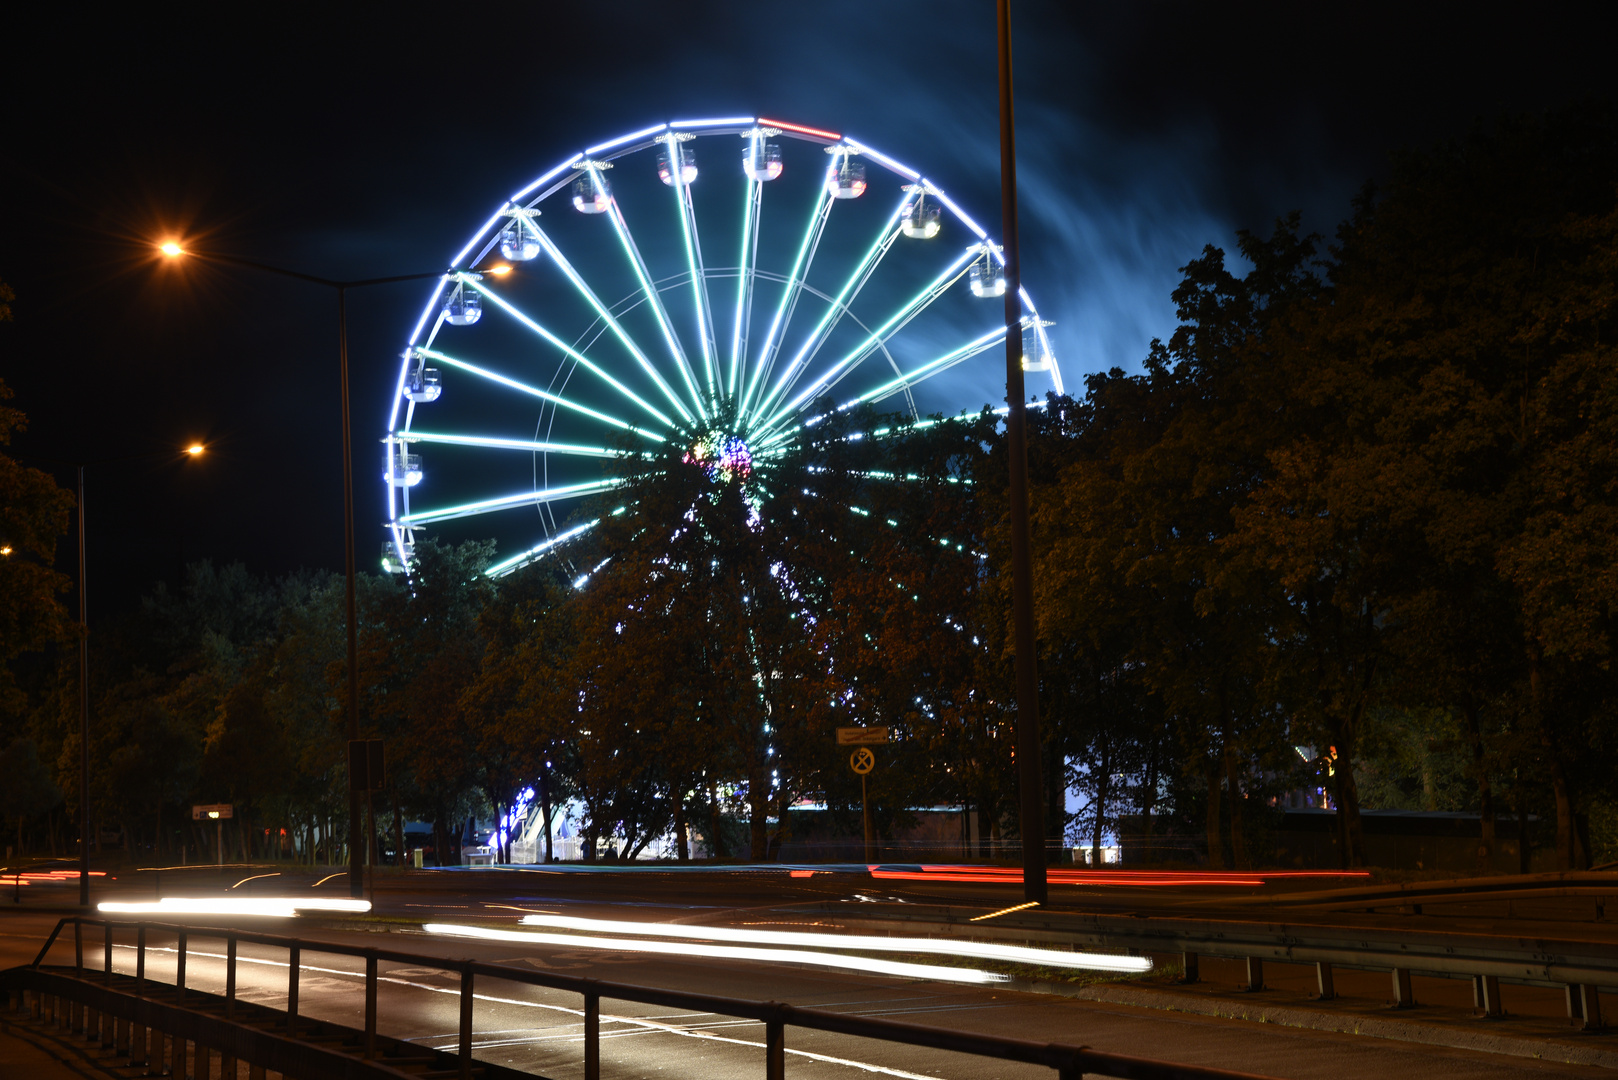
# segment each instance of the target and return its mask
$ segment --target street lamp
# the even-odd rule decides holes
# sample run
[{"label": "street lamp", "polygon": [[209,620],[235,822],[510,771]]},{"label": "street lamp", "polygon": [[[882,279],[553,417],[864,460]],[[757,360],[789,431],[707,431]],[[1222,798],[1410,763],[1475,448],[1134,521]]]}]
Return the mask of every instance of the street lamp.
[{"label": "street lamp", "polygon": [[[455,271],[443,270],[356,280],[333,280],[227,254],[188,250],[177,239],[158,243],[158,249],[167,259],[192,258],[271,273],[336,290],[338,305],[338,354],[339,358],[346,598],[347,647],[347,735],[350,759],[350,780],[354,771],[353,757],[359,735],[358,718],[356,577],[348,351],[346,332],[346,292],[351,289],[447,276]],[[363,865],[361,853],[359,790],[349,783],[349,886],[352,897],[363,896]],[[510,266],[497,266],[486,271],[495,274],[510,273]]]},{"label": "street lamp", "polygon": [[[164,450],[142,455],[128,455],[85,461],[38,460],[74,466],[77,478],[77,522],[78,590],[80,634],[80,736],[81,740],[80,769],[80,847],[79,904],[87,907],[89,903],[89,854],[91,841],[89,803],[89,704],[85,505],[84,476],[86,467],[115,463],[126,463],[162,457],[172,457],[173,451]],[[185,453],[192,458],[200,457],[205,451],[205,445],[198,443],[187,447]],[[9,555],[12,549],[8,546],[0,551],[0,555]]]},{"label": "street lamp", "polygon": [[1007,358],[1007,446],[1010,463],[1009,508],[1012,555],[1014,647],[1017,721],[1016,736],[1025,901],[1044,903],[1048,897],[1041,770],[1042,742],[1039,729],[1036,648],[1032,595],[1029,508],[1027,485],[1027,428],[1021,342],[1022,310],[1017,218],[1010,12],[1010,0],[997,0],[997,14],[1004,254],[1006,286],[1004,294]]}]

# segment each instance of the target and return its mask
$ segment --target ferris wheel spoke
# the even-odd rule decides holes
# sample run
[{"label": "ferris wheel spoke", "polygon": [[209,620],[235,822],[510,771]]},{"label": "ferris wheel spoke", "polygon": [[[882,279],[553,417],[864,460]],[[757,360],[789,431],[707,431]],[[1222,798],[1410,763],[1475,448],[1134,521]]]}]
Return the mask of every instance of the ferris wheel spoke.
[{"label": "ferris wheel spoke", "polygon": [[519,322],[624,396],[658,419],[667,427],[674,428],[678,426],[675,421],[613,376],[594,361],[565,342],[506,300],[489,290],[474,279],[468,278],[468,282],[480,293]]},{"label": "ferris wheel spoke", "polygon": [[551,238],[536,223],[530,222],[529,226],[551,260],[576,289],[666,397],[688,424],[693,420],[682,402],[616,317],[602,302]]},{"label": "ferris wheel spoke", "polygon": [[562,545],[581,536],[600,523],[598,518],[567,530],[519,554],[491,565],[484,571],[487,577],[503,577],[553,553]]},{"label": "ferris wheel spoke", "polygon": [[406,513],[397,520],[401,527],[409,528],[461,518],[499,512],[510,509],[549,504],[599,493],[618,486],[624,482],[616,477],[522,493],[438,509]]},{"label": "ferris wheel spoke", "polygon": [[657,442],[667,441],[661,435],[584,405],[573,402],[551,392],[537,388],[471,363],[450,356],[437,350],[423,348],[417,350],[421,356],[447,365],[558,406],[624,430],[630,431]]},{"label": "ferris wheel spoke", "polygon": [[782,296],[765,339],[757,354],[753,373],[738,412],[738,423],[742,423],[749,411],[749,403],[757,392],[761,379],[767,378],[773,361],[772,351],[779,334],[784,333],[784,320],[789,320],[791,310],[795,305],[826,224],[834,198],[823,184],[820,189],[803,238],[786,281]]},{"label": "ferris wheel spoke", "polygon": [[[618,200],[614,197],[610,200],[608,216],[640,287],[657,321],[674,364],[681,375],[694,407],[704,421],[707,417],[695,376],[683,347],[673,330],[671,321],[633,237]],[[596,170],[590,169],[590,174],[594,179]]]},{"label": "ferris wheel spoke", "polygon": [[569,456],[600,458],[618,458],[621,452],[610,448],[585,446],[574,444],[480,436],[459,435],[411,430],[395,432],[395,439],[401,442],[415,442],[497,449],[504,449]]},{"label": "ferris wheel spoke", "polygon": [[859,396],[839,407],[840,412],[861,403],[881,401],[895,394],[906,390],[956,365],[972,358],[1000,344],[1005,338],[1005,328],[1002,326],[909,372],[901,373],[899,377]]},{"label": "ferris wheel spoke", "polygon": [[707,381],[709,402],[717,405],[718,381],[712,315],[690,187],[683,174],[681,143],[672,134],[665,141],[670,157],[669,185],[675,197],[688,269],[691,276],[692,297],[703,361],[703,373]]},{"label": "ferris wheel spoke", "polygon": [[756,429],[760,436],[791,417],[801,405],[854,370],[862,360],[883,345],[887,339],[900,330],[941,296],[966,273],[970,263],[978,254],[978,248],[972,248],[951,263],[948,268],[875,330],[871,332],[861,344],[851,351],[799,393]]},{"label": "ferris wheel spoke", "polygon": [[873,243],[860,260],[818,323],[783,371],[772,389],[758,404],[757,412],[762,415],[776,399],[790,390],[811,363],[852,302],[870,279],[901,233],[899,222],[916,196],[912,191],[907,190]]},{"label": "ferris wheel spoke", "polygon": [[[727,395],[734,405],[745,375],[745,360],[751,325],[752,304],[756,283],[754,275],[759,239],[759,224],[761,219],[763,182],[748,176],[740,252],[738,260],[738,290],[735,311]],[[755,134],[754,138],[755,147],[762,136]]]}]

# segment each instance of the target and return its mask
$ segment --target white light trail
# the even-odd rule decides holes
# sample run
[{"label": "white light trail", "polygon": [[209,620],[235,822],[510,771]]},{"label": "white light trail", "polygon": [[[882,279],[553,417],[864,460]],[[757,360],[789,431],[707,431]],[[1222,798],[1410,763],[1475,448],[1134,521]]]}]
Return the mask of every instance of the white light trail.
[{"label": "white light trail", "polygon": [[655,937],[820,948],[941,955],[1090,970],[1141,972],[1152,970],[1150,958],[1044,949],[982,942],[939,939],[761,930],[593,919],[532,913],[519,920],[524,925],[603,933],[631,933]]},{"label": "white light trail", "polygon": [[641,138],[652,135],[667,129],[668,124],[659,124],[588,148],[584,151],[584,155],[592,155],[602,151],[629,143]]},{"label": "white light trail", "polygon": [[422,928],[429,933],[517,943],[547,944],[575,948],[589,948],[683,956],[698,956],[728,960],[746,960],[837,968],[909,978],[936,980],[980,985],[1008,981],[1008,976],[974,969],[917,964],[840,954],[781,949],[707,945],[681,941],[654,941],[614,938],[593,938],[577,935],[495,930],[479,927],[429,923]]},{"label": "white light trail", "polygon": [[618,456],[618,452],[609,448],[484,436],[467,436],[436,433],[419,430],[395,432],[395,438],[402,442],[420,442],[493,448],[592,457],[613,458]]},{"label": "white light trail", "polygon": [[632,425],[622,420],[567,400],[559,396],[496,373],[471,363],[454,358],[436,350],[420,349],[423,356],[479,376],[507,387],[539,398],[554,404],[659,442],[667,441],[660,435]]},{"label": "white light trail", "polygon": [[361,899],[300,897],[171,897],[152,902],[130,902],[108,901],[97,905],[99,912],[124,914],[191,914],[258,915],[273,917],[293,917],[299,911],[332,911],[362,913],[370,910],[371,902]]},{"label": "white light trail", "polygon": [[480,293],[537,334],[613,387],[671,428],[677,426],[673,420],[619,381],[595,363],[493,292],[489,290],[474,278],[468,278],[468,282]]},{"label": "white light trail", "polygon": [[426,524],[520,507],[545,504],[606,490],[620,485],[622,481],[615,477],[507,496],[439,509],[406,514],[398,518],[399,526],[416,527]]},{"label": "white light trail", "polygon": [[498,577],[548,553],[559,545],[580,535],[597,525],[600,519],[596,519],[559,534],[524,552],[495,564],[486,569],[485,574],[490,577]]}]

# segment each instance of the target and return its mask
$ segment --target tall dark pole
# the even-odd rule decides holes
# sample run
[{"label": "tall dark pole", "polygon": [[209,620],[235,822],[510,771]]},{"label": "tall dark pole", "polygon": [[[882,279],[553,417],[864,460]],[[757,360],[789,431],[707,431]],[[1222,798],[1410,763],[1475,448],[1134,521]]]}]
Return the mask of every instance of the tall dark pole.
[{"label": "tall dark pole", "polygon": [[90,833],[89,806],[89,700],[87,646],[87,616],[85,528],[84,505],[84,467],[81,463],[77,469],[78,493],[78,565],[80,644],[80,735],[81,739],[80,794],[81,855],[80,860],[79,901],[81,906],[89,906],[89,859]]},{"label": "tall dark pole", "polygon": [[[359,736],[356,591],[356,565],[348,354],[346,336],[346,286],[339,285],[337,289],[339,324],[339,358],[341,389],[341,431],[344,504],[345,591],[347,644],[347,735],[350,755]],[[362,827],[360,791],[350,782],[349,787],[349,859],[348,880],[351,897],[360,899],[364,893],[361,848]]]},{"label": "tall dark pole", "polygon": [[1009,494],[1012,555],[1014,636],[1017,722],[1016,737],[1025,900],[1043,903],[1048,899],[1041,772],[1042,741],[1039,728],[1035,633],[1033,611],[1027,480],[1027,432],[1022,363],[1022,320],[1018,242],[1010,13],[1010,0],[997,0],[1003,223],[1006,286],[1005,309],[1007,378],[1007,443],[1010,471]]}]

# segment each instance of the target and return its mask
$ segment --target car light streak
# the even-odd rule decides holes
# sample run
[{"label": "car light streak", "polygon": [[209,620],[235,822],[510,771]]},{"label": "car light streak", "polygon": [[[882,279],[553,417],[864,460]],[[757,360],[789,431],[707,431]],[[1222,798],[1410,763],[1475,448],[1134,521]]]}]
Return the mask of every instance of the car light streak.
[{"label": "car light streak", "polygon": [[979,970],[907,963],[841,954],[739,946],[706,945],[683,941],[655,941],[533,932],[507,931],[449,924],[429,923],[423,929],[429,933],[506,942],[556,945],[572,948],[591,948],[627,952],[637,952],[820,966],[914,978],[974,984],[1007,982],[1008,976]]},{"label": "car light streak", "polygon": [[655,937],[821,948],[835,947],[847,950],[927,954],[1034,964],[1043,966],[1140,973],[1152,969],[1150,958],[1044,949],[979,942],[934,939],[758,930],[591,919],[578,917],[535,914],[522,917],[521,924],[592,932],[640,934]]},{"label": "car light streak", "polygon": [[[1048,878],[1052,883],[1076,885],[1143,886],[1173,886],[1206,885],[1258,887],[1264,885],[1264,879],[1256,876],[1210,875],[1164,872],[1156,876],[1148,876],[1148,872],[1066,871],[1054,869],[1048,870]],[[1001,870],[969,867],[910,870],[887,869],[873,865],[868,869],[872,878],[884,880],[991,883],[995,882],[1022,883],[1022,871],[1013,869]]]},{"label": "car light streak", "polygon": [[131,902],[109,901],[98,904],[98,910],[107,913],[134,914],[189,914],[256,915],[275,917],[293,917],[300,911],[333,911],[364,914],[370,910],[370,902],[362,899],[299,897],[169,897],[153,902]]}]

